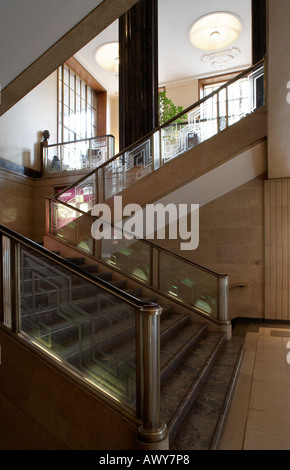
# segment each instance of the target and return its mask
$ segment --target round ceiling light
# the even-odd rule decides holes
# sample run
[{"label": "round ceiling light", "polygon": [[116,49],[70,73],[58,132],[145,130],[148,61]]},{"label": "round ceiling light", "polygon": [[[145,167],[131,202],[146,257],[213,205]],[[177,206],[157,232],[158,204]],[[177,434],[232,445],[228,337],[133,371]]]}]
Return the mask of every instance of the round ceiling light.
[{"label": "round ceiling light", "polygon": [[228,46],[238,39],[242,30],[242,25],[240,20],[235,14],[224,12],[216,12],[204,16],[194,22],[189,32],[189,40],[193,46],[199,49],[207,51],[216,51]]},{"label": "round ceiling light", "polygon": [[96,50],[95,55],[95,59],[98,65],[104,69],[118,74],[119,66],[119,42],[109,42],[102,45]]}]

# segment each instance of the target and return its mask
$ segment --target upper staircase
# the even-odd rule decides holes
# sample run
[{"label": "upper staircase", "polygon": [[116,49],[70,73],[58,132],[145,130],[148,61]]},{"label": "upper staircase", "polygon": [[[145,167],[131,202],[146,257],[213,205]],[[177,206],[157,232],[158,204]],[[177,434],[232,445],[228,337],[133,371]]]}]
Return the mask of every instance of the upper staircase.
[{"label": "upper staircase", "polygon": [[[85,212],[90,211],[95,204],[105,202],[113,210],[114,195],[122,195],[123,206],[134,203],[143,207],[147,204],[156,202],[162,198],[231,160],[266,139],[267,133],[267,117],[264,92],[264,62],[262,61],[240,74],[212,93],[191,106],[129,147],[125,149],[70,185],[57,195],[57,199],[81,209]],[[51,154],[62,155],[62,143],[51,147]],[[239,98],[226,102],[224,96],[233,96],[237,94]]]}]

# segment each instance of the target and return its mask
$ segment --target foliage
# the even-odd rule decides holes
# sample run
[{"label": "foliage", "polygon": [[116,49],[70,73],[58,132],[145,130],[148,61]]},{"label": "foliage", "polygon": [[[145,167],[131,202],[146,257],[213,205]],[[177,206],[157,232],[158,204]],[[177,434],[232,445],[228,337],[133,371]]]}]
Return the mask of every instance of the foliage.
[{"label": "foliage", "polygon": [[[178,114],[183,111],[183,106],[176,106],[171,99],[169,99],[166,95],[166,91],[161,91],[163,92],[159,92],[159,124],[161,125],[163,124]],[[187,115],[180,117],[176,122],[180,123],[187,119]]]}]

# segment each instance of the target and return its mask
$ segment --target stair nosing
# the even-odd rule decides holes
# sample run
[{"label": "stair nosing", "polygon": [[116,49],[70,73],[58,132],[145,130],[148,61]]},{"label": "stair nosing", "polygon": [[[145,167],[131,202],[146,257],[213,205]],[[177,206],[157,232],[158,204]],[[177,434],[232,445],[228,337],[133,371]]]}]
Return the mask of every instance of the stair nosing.
[{"label": "stair nosing", "polygon": [[233,370],[229,384],[227,388],[227,392],[225,396],[219,418],[214,430],[212,439],[208,450],[216,450],[221,436],[221,432],[223,428],[224,423],[231,400],[233,393],[237,377],[240,369],[245,347],[244,343],[240,347],[239,353],[236,361]]},{"label": "stair nosing", "polygon": [[205,362],[198,375],[194,381],[188,389],[186,393],[181,400],[167,424],[169,435],[169,440],[171,443],[174,439],[181,425],[198,394],[212,367],[215,362],[217,356],[220,351],[226,340],[224,335],[221,335],[218,341],[213,348],[209,356]]}]

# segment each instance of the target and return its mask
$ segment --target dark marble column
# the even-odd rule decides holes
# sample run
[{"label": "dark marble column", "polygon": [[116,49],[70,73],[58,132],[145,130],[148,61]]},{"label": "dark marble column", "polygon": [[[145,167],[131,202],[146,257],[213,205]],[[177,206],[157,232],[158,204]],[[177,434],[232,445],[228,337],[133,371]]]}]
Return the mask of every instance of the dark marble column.
[{"label": "dark marble column", "polygon": [[258,63],[266,54],[266,42],[267,32],[266,9],[266,0],[252,0],[252,60],[253,64]]},{"label": "dark marble column", "polygon": [[120,59],[119,74],[119,109],[120,151],[140,139],[158,125],[158,4],[157,0],[141,0],[119,19],[119,55]]}]

